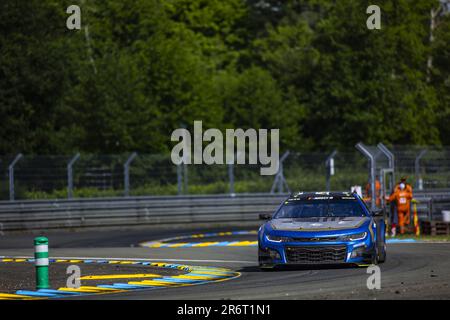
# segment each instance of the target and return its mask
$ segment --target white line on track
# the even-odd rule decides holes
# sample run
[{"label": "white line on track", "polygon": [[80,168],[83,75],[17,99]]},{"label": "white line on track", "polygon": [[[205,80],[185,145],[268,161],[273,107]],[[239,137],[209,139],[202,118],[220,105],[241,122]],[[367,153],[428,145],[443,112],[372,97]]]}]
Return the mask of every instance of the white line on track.
[{"label": "white line on track", "polygon": [[[251,263],[255,263],[255,261],[245,261],[223,260],[208,260],[186,259],[163,259],[154,258],[156,259],[138,258],[127,258],[105,257],[49,257],[49,259],[73,260],[106,260],[129,261],[150,261],[165,262],[163,261],[172,262],[211,262],[216,263],[214,262],[223,263],[240,263],[244,264]],[[30,256],[0,256],[0,258],[24,259],[31,259],[35,257]]]}]

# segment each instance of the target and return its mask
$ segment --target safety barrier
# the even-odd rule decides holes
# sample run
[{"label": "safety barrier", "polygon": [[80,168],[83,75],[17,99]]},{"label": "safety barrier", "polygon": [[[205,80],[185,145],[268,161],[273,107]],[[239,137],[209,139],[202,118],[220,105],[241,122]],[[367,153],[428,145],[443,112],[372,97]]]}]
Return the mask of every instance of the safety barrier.
[{"label": "safety barrier", "polygon": [[0,231],[46,230],[55,229],[105,227],[126,227],[142,225],[182,225],[196,223],[213,223],[217,224],[231,222],[257,221],[259,213],[272,213],[287,195],[251,194],[241,194],[234,196],[226,195],[143,197],[109,198],[66,200],[40,201],[0,202]]},{"label": "safety barrier", "polygon": [[[126,227],[150,225],[169,225],[173,226],[199,223],[221,224],[247,222],[257,222],[259,213],[272,213],[288,194],[272,194],[262,193],[256,194],[185,196],[158,196],[105,198],[66,200],[31,200],[10,202],[6,201],[0,202],[0,232],[34,230],[69,229],[113,227]],[[424,193],[419,193],[414,196],[419,202],[418,208],[420,217],[431,219],[435,208],[450,207],[449,193],[432,195]]]}]

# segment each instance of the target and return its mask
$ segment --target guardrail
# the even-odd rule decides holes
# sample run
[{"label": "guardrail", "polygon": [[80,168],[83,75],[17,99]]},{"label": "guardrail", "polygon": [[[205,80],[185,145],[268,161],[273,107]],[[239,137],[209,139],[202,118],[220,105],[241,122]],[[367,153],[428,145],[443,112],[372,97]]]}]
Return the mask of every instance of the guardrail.
[{"label": "guardrail", "polygon": [[447,189],[443,190],[439,190],[429,191],[431,190],[423,191],[414,191],[414,199],[418,201],[417,206],[418,213],[419,219],[424,220],[432,220],[441,218],[441,211],[450,209],[450,191]]},{"label": "guardrail", "polygon": [[48,230],[55,229],[73,229],[99,227],[127,227],[145,225],[179,225],[197,223],[221,223],[234,222],[257,221],[259,213],[272,213],[287,195],[251,194],[240,194],[235,196],[225,195],[141,197],[88,199],[40,201],[0,202],[0,231]]},{"label": "guardrail", "polygon": [[[259,213],[272,213],[288,194],[259,194],[216,195],[190,196],[160,196],[104,198],[65,200],[33,200],[10,202],[6,201],[0,202],[0,233],[14,231],[95,228],[111,227],[115,228],[151,225],[155,226],[166,225],[172,226],[199,223],[221,224],[257,221]],[[433,195],[420,193],[414,196],[419,202],[418,209],[421,219],[431,219],[435,211],[444,208],[450,208],[450,194],[437,194]]]}]

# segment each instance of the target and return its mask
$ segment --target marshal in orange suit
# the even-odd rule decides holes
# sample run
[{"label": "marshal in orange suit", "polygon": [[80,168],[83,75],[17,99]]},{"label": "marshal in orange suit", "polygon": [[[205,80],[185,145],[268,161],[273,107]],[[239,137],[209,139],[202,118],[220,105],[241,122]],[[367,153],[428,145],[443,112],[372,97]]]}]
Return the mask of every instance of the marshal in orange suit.
[{"label": "marshal in orange suit", "polygon": [[404,235],[405,229],[404,227],[410,223],[410,206],[412,198],[413,198],[412,189],[409,185],[408,186],[404,180],[396,186],[394,192],[389,196],[389,201],[395,201],[397,209],[398,218],[398,222],[400,229],[400,233]]}]

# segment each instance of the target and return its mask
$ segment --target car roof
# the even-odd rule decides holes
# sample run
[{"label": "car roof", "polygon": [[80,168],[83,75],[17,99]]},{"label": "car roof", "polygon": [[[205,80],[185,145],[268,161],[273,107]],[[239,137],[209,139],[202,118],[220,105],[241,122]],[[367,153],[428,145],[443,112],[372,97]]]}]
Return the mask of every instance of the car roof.
[{"label": "car roof", "polygon": [[355,199],[355,200],[359,197],[354,193],[345,191],[341,192],[329,192],[323,191],[321,192],[298,192],[292,193],[288,199],[288,201],[291,200],[325,200],[329,199],[344,200],[351,200]]}]

